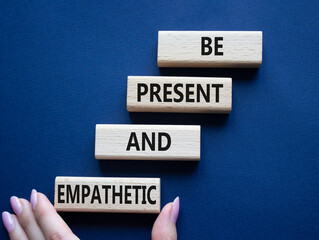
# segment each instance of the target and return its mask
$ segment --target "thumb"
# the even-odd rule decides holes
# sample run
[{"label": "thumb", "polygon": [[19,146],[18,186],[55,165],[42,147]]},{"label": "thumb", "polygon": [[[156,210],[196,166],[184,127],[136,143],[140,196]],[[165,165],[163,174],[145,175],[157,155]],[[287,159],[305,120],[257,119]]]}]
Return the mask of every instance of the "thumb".
[{"label": "thumb", "polygon": [[152,240],[177,240],[176,222],[179,214],[180,201],[178,196],[173,202],[166,204],[157,218],[153,226],[152,233]]}]

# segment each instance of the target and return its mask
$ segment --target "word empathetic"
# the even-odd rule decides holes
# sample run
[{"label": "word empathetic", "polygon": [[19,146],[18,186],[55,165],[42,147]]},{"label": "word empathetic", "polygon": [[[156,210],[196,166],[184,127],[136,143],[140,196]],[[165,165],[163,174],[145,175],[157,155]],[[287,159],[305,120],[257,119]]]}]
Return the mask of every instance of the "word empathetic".
[{"label": "word empathetic", "polygon": [[73,211],[116,212],[143,212],[158,213],[160,209],[160,179],[156,178],[96,178],[74,177],[57,177],[55,181],[55,208],[59,211]]},{"label": "word empathetic", "polygon": [[234,68],[241,67],[253,68],[261,66],[262,60],[262,31],[158,31],[158,67],[230,67]]},{"label": "word empathetic", "polygon": [[[81,185],[75,184],[72,191],[72,185],[68,184],[58,184],[58,203],[67,203],[65,204],[74,203],[81,203],[83,204],[87,202],[88,199],[91,204],[97,203],[102,204],[102,198],[104,198],[103,204],[116,204],[117,202],[120,204],[132,204],[132,195],[131,190],[135,191],[135,204],[146,204],[148,199],[148,203],[153,204],[157,202],[151,199],[150,195],[152,190],[157,190],[155,185],[150,186],[147,190],[147,186],[143,185],[139,185],[135,186],[129,185],[120,186],[114,185],[104,185],[100,186],[95,184],[92,191],[89,185]],[[142,195],[142,199],[139,199],[139,190],[143,191]],[[113,199],[109,202],[109,196]],[[66,195],[66,198],[63,196]]]},{"label": "word empathetic", "polygon": [[128,76],[127,91],[127,110],[131,112],[174,112],[197,113],[228,113],[231,111],[232,97],[232,78],[186,77],[164,77],[142,76]]},{"label": "word empathetic", "polygon": [[139,160],[200,160],[200,126],[196,125],[147,125],[97,124],[96,127],[95,150],[95,155],[96,159]]}]

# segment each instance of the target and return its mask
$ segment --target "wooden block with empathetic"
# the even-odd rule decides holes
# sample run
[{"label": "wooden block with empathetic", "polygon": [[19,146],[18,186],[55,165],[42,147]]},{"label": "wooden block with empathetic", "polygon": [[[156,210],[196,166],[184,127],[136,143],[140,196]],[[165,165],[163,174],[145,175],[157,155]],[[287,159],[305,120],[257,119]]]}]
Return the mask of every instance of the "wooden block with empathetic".
[{"label": "wooden block with empathetic", "polygon": [[230,113],[232,106],[232,78],[196,77],[169,77],[165,76],[161,77],[145,76],[128,76],[127,83],[127,110],[130,112],[170,112],[193,113]]},{"label": "wooden block with empathetic", "polygon": [[56,177],[55,182],[55,192],[54,205],[57,211],[78,212],[113,212],[136,213],[160,213],[160,178],[108,178],[86,177]]},{"label": "wooden block with empathetic", "polygon": [[191,160],[200,161],[200,125],[142,125],[108,124],[96,124],[95,149],[95,159],[138,160]]},{"label": "wooden block with empathetic", "polygon": [[260,66],[262,62],[262,31],[158,31],[158,67],[195,67],[244,68],[256,68]]}]

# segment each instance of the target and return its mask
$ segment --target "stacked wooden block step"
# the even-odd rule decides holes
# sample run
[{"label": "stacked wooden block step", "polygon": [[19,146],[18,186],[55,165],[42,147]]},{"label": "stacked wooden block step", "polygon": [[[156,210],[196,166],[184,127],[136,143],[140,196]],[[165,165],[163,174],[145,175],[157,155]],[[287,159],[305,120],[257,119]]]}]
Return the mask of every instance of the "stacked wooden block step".
[{"label": "stacked wooden block step", "polygon": [[[228,77],[211,77],[149,76],[127,76],[127,111],[132,112],[209,113],[230,113],[232,108],[232,79]],[[159,67],[183,67],[254,68],[259,67],[262,62],[262,32],[256,31],[158,31],[158,56],[157,61]],[[199,125],[151,125],[119,124],[96,124],[95,141],[95,158],[101,160],[165,160],[188,161],[200,161],[200,143],[201,129]],[[56,177],[55,184],[55,208],[59,211],[90,212],[160,213],[160,178],[103,178],[81,177]]]}]

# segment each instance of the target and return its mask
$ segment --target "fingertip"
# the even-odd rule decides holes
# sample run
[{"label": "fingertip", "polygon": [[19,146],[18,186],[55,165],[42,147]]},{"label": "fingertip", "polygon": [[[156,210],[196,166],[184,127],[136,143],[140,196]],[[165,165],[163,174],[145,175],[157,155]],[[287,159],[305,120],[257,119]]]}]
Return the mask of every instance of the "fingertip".
[{"label": "fingertip", "polygon": [[71,239],[71,237],[75,239],[74,235],[71,230],[57,212],[56,210],[49,200],[43,193],[37,192],[36,195],[36,206],[34,212],[35,219],[36,219],[46,239],[60,239],[61,236],[65,236],[65,239]]},{"label": "fingertip", "polygon": [[55,213],[56,211],[56,210],[51,202],[46,195],[40,192],[37,192],[37,205],[38,207],[41,203],[42,207],[41,208],[45,207],[45,208],[49,209],[54,210]]},{"label": "fingertip", "polygon": [[23,198],[19,198],[20,202],[24,208],[25,205],[31,205],[31,203],[27,200]]},{"label": "fingertip", "polygon": [[[35,207],[33,208],[36,218],[38,219],[50,212],[55,213],[56,213],[56,209],[54,207],[51,203],[49,199],[44,194],[40,192],[36,192],[36,200]],[[34,203],[35,202],[31,202],[32,208]]]},{"label": "fingertip", "polygon": [[40,192],[37,192],[38,201],[40,199],[44,200],[42,199],[45,199],[49,201],[46,195]]},{"label": "fingertip", "polygon": [[5,217],[7,217],[11,218],[11,222],[12,221],[9,226],[6,226],[6,223],[5,226],[9,234],[9,238],[12,239],[27,240],[29,239],[24,230],[19,222],[19,221],[16,215],[14,214],[7,213]]},{"label": "fingertip", "polygon": [[172,223],[173,222],[175,224],[177,220],[179,215],[180,205],[180,198],[178,197],[176,197],[173,202],[167,203],[163,208],[160,214],[162,216],[169,216]]},{"label": "fingertip", "polygon": [[30,198],[30,202],[32,206],[33,210],[37,209],[36,208],[37,202],[38,202],[37,191],[34,189],[32,189]]},{"label": "fingertip", "polygon": [[2,213],[2,220],[5,227],[8,233],[11,233],[13,231],[14,227],[14,220],[13,216],[9,212],[5,211],[3,212]]},{"label": "fingertip", "polygon": [[177,237],[176,222],[179,214],[180,204],[180,198],[176,197],[173,202],[167,203],[163,208],[161,212],[157,218],[153,226],[152,233],[152,240],[170,239],[175,240],[177,239]]},{"label": "fingertip", "polygon": [[176,197],[174,201],[173,200],[171,215],[171,220],[175,225],[176,223],[179,215],[180,205],[180,198],[178,197]]},{"label": "fingertip", "polygon": [[13,195],[10,199],[10,203],[13,210],[17,216],[21,216],[20,215],[22,212],[22,206],[20,201],[18,197],[14,196]]},{"label": "fingertip", "polygon": [[170,215],[173,205],[173,202],[170,202],[165,205],[160,213],[160,215]]}]

